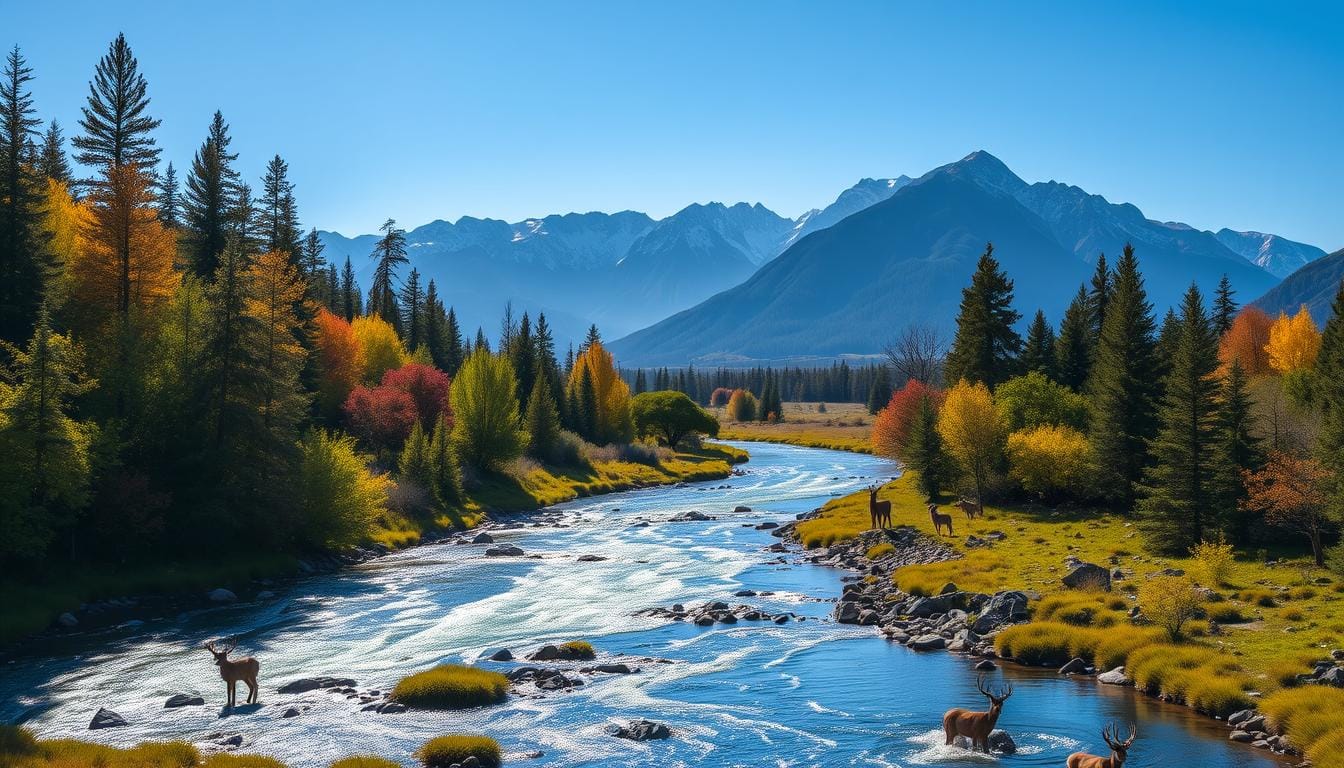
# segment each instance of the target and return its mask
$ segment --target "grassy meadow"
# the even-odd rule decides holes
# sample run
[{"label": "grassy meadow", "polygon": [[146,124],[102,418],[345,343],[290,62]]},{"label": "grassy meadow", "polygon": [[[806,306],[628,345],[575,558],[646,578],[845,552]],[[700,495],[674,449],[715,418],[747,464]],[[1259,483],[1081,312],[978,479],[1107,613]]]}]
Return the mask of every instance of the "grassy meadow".
[{"label": "grassy meadow", "polygon": [[757,422],[735,422],[728,419],[725,407],[709,408],[720,422],[719,438],[731,440],[752,440],[863,453],[871,453],[871,431],[873,418],[862,403],[826,403],[823,411],[819,411],[819,403],[803,402],[785,402],[784,406],[785,420],[777,423]]}]

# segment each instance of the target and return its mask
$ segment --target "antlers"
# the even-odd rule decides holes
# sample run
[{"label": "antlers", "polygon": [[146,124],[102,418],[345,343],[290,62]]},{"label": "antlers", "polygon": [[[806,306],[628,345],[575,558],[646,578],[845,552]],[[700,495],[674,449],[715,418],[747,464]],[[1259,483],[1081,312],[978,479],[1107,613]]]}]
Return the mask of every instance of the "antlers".
[{"label": "antlers", "polygon": [[1102,733],[1102,737],[1106,744],[1114,751],[1124,752],[1132,744],[1136,737],[1136,726],[1131,724],[1129,737],[1123,742],[1119,741],[1118,728],[1112,723],[1105,727]]},{"label": "antlers", "polygon": [[980,693],[996,703],[1001,703],[1006,700],[1012,695],[1013,689],[1011,684],[1007,685],[1002,689],[988,689],[984,684],[984,674],[977,677],[977,688]]},{"label": "antlers", "polygon": [[237,642],[237,638],[232,638],[227,641],[222,650],[216,648],[216,641],[209,641],[204,643],[203,647],[213,653],[219,653],[221,652],[226,655],[230,653],[236,648]]}]

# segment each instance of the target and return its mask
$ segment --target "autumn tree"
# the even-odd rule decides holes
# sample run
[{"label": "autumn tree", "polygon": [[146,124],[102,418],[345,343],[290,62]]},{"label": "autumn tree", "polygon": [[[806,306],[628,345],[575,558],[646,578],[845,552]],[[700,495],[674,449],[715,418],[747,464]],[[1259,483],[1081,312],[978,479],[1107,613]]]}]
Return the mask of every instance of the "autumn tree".
[{"label": "autumn tree", "polygon": [[42,227],[48,235],[46,246],[47,262],[52,273],[45,280],[44,295],[52,313],[59,317],[65,317],[72,285],[75,278],[75,267],[80,261],[86,244],[84,238],[91,225],[91,211],[86,201],[74,201],[66,182],[48,178],[44,186]]},{"label": "autumn tree", "polygon": [[397,228],[395,220],[389,219],[379,228],[384,234],[377,242],[371,255],[376,261],[373,277],[369,292],[368,307],[369,314],[379,317],[395,329],[399,329],[401,321],[397,300],[396,282],[398,268],[408,262],[404,230]]},{"label": "autumn tree", "polygon": [[451,426],[453,419],[453,415],[449,405],[450,378],[447,374],[431,365],[414,362],[408,362],[400,367],[387,371],[382,378],[381,386],[398,389],[410,395],[415,404],[417,416],[428,434],[440,417],[446,418]]},{"label": "autumn tree", "polygon": [[1022,486],[1023,490],[1050,499],[1062,494],[1069,494],[1078,497],[1086,495],[1086,485],[1090,470],[1090,451],[1086,436],[1072,427],[1046,424],[1016,431],[1008,435],[1006,445],[1010,476]]},{"label": "autumn tree", "polygon": [[1316,566],[1325,566],[1323,539],[1341,523],[1338,504],[1333,504],[1328,491],[1332,478],[1330,471],[1316,459],[1296,456],[1282,452],[1272,452],[1262,470],[1247,473],[1245,477],[1247,496],[1243,503],[1246,509],[1263,514],[1269,524],[1307,537]]},{"label": "autumn tree", "polygon": [[993,256],[993,245],[989,244],[978,262],[969,287],[963,289],[955,337],[946,358],[944,375],[949,382],[961,381],[982,382],[992,387],[1012,375],[1023,342],[1014,327],[1022,316],[1012,308],[1013,284]]},{"label": "autumn tree", "polygon": [[317,397],[319,409],[329,417],[334,417],[353,389],[362,379],[363,371],[362,352],[351,325],[342,318],[325,310],[320,310],[314,319],[313,350],[318,371],[317,386]]},{"label": "autumn tree", "polygon": [[361,351],[361,360],[363,365],[362,380],[367,383],[377,383],[381,381],[386,372],[402,366],[407,360],[407,353],[395,329],[388,323],[376,315],[356,317],[352,323],[352,329]]},{"label": "autumn tree", "polygon": [[994,392],[994,401],[1007,430],[1013,431],[1042,426],[1066,426],[1080,432],[1086,428],[1088,419],[1088,405],[1085,397],[1050,379],[1037,370],[1024,375],[1012,378],[1000,385]]},{"label": "autumn tree", "polygon": [[1282,312],[1269,328],[1269,339],[1266,350],[1270,367],[1281,374],[1286,374],[1309,369],[1314,365],[1321,341],[1321,335],[1305,305],[1302,305],[1297,313],[1291,317]]},{"label": "autumn tree", "polygon": [[515,376],[508,358],[482,350],[474,353],[465,361],[452,383],[450,397],[455,420],[453,428],[453,441],[460,458],[464,463],[483,471],[497,471],[520,454],[524,446],[520,429]]},{"label": "autumn tree", "polygon": [[1225,371],[1236,360],[1246,376],[1253,377],[1271,373],[1268,350],[1270,338],[1270,329],[1274,322],[1266,313],[1256,307],[1248,306],[1235,315],[1226,333],[1222,334],[1218,350],[1219,359]]},{"label": "autumn tree", "polygon": [[938,418],[937,430],[948,453],[957,463],[971,482],[978,500],[982,500],[989,481],[1002,459],[1005,435],[1000,417],[988,388],[983,382],[969,383],[963,379],[948,391]]},{"label": "autumn tree", "polygon": [[342,407],[346,422],[351,432],[376,451],[383,454],[400,448],[419,420],[414,398],[406,391],[390,387],[377,386],[373,387],[357,386],[350,393]]},{"label": "autumn tree", "polygon": [[298,431],[298,425],[308,407],[308,395],[303,391],[299,377],[306,362],[307,352],[300,340],[306,339],[307,331],[296,310],[307,289],[286,251],[271,250],[261,254],[251,262],[246,277],[248,291],[243,311],[257,332],[252,353],[256,363],[258,378],[257,404],[262,428],[269,434],[273,447],[287,445]]},{"label": "autumn tree", "polygon": [[[183,207],[186,234],[184,241],[187,260],[197,274],[212,279],[231,230],[231,217],[237,217],[239,210],[246,209],[240,203],[239,173],[232,167],[238,155],[228,151],[231,140],[221,112],[216,111],[208,129],[207,137],[193,159],[187,179]],[[245,233],[240,239],[247,246]]]},{"label": "autumn tree", "polygon": [[757,400],[750,391],[742,389],[736,389],[731,394],[726,406],[726,415],[729,420],[737,422],[747,422],[755,420],[758,406]]},{"label": "autumn tree", "polygon": [[[579,390],[580,401],[591,399],[591,403],[583,403],[585,408],[591,407],[591,433],[583,436],[593,442],[599,444],[630,441],[633,431],[633,424],[631,414],[631,399],[628,385],[621,379],[615,368],[612,356],[604,347],[600,340],[591,340],[577,358],[570,374],[569,388]],[[591,395],[585,394],[584,376],[591,382]]]},{"label": "autumn tree", "polygon": [[932,398],[935,409],[940,408],[945,393],[918,380],[911,379],[892,395],[889,401],[874,419],[871,437],[874,454],[904,461],[908,456],[906,452],[913,427],[926,398]]}]

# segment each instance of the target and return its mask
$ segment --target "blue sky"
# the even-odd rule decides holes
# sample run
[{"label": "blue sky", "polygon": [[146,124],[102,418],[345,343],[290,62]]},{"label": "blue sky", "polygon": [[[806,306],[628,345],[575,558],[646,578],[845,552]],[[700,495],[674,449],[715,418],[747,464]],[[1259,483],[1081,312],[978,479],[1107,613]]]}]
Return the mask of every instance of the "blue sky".
[{"label": "blue sky", "polygon": [[915,175],[979,148],[992,152],[1029,181],[1056,179],[1141,207],[1150,218],[1183,220],[1198,227],[1267,230],[1333,250],[1344,245],[1344,47],[1339,44],[1344,18],[1340,3],[810,3],[685,2],[661,3],[71,3],[1,0],[0,45],[19,44],[38,76],[33,86],[41,118],[57,117],[72,135],[94,65],[118,30],[126,33],[149,82],[164,158],[185,169],[217,107],[230,123],[242,172],[256,184],[266,159],[278,152],[290,163],[305,224],[352,233],[372,231],[389,215],[406,226],[467,215],[514,219],[553,212],[634,209],[662,217],[693,201],[758,201],[789,217],[822,205],[862,176]]}]

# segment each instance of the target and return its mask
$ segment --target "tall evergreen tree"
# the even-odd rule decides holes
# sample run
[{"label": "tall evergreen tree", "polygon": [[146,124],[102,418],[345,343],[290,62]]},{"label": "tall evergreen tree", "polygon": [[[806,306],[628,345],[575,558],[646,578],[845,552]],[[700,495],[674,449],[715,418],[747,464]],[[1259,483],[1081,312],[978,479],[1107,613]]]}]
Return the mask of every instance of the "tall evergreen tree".
[{"label": "tall evergreen tree", "polygon": [[963,290],[955,337],[945,362],[945,376],[950,384],[963,379],[972,382],[983,382],[992,387],[1013,376],[1023,340],[1013,328],[1022,316],[1012,308],[1013,283],[1002,270],[994,257],[992,244],[988,244],[978,263],[970,285]]},{"label": "tall evergreen tree", "polygon": [[535,356],[538,380],[551,390],[551,398],[558,408],[563,404],[563,382],[558,361],[556,357],[555,344],[552,331],[544,313],[539,313],[534,334]]},{"label": "tall evergreen tree", "polygon": [[636,370],[633,392],[636,395],[641,394],[648,391],[647,382],[644,369],[641,368]]},{"label": "tall evergreen tree", "polygon": [[1246,498],[1244,472],[1258,470],[1263,466],[1264,456],[1255,429],[1254,404],[1249,394],[1247,378],[1239,360],[1234,358],[1221,382],[1218,404],[1218,441],[1215,459],[1216,483],[1215,497],[1226,512],[1225,526],[1230,539],[1240,544],[1250,543],[1251,516],[1244,512],[1241,504]]},{"label": "tall evergreen tree", "polygon": [[1052,379],[1057,379],[1056,339],[1052,328],[1046,320],[1044,312],[1038,309],[1029,328],[1021,359],[1021,370],[1025,372],[1039,372]]},{"label": "tall evergreen tree", "polygon": [[1099,342],[1106,314],[1112,294],[1115,290],[1116,274],[1109,269],[1105,254],[1101,253],[1098,257],[1091,283],[1091,288],[1088,295],[1090,314],[1090,324],[1092,332],[1092,339],[1094,346]]},{"label": "tall evergreen tree", "polygon": [[1064,314],[1056,341],[1056,361],[1058,381],[1076,391],[1081,391],[1089,378],[1094,350],[1088,295],[1085,287],[1080,285],[1078,292]]},{"label": "tall evergreen tree", "polygon": [[401,326],[396,294],[397,269],[408,262],[404,230],[397,228],[395,220],[389,218],[380,228],[384,236],[375,244],[372,257],[377,260],[369,293],[368,313],[382,318],[400,332]]},{"label": "tall evergreen tree", "polygon": [[1166,553],[1183,553],[1221,528],[1220,516],[1230,499],[1219,490],[1220,471],[1218,465],[1219,421],[1216,342],[1200,290],[1192,283],[1183,300],[1163,402],[1158,413],[1160,427],[1151,448],[1155,461],[1146,471],[1144,492],[1138,507],[1152,542]]},{"label": "tall evergreen tree", "polygon": [[268,162],[263,179],[262,195],[259,207],[259,222],[265,250],[286,253],[295,266],[303,266],[303,245],[294,192],[294,184],[288,179],[288,164],[277,154]]},{"label": "tall evergreen tree", "polygon": [[400,292],[399,312],[400,311],[402,335],[408,350],[414,352],[427,345],[426,325],[425,321],[428,310],[418,270],[412,268]]},{"label": "tall evergreen tree", "polygon": [[354,317],[362,313],[359,306],[360,291],[350,259],[347,255],[341,278],[341,313],[348,322],[352,321]]},{"label": "tall evergreen tree", "polygon": [[428,282],[425,293],[424,304],[424,343],[431,359],[436,367],[447,372],[447,356],[444,341],[444,333],[447,319],[445,310],[439,298],[435,281],[431,278]]},{"label": "tall evergreen tree", "polygon": [[559,413],[549,387],[539,382],[532,390],[524,414],[524,429],[528,437],[527,453],[535,459],[555,462],[554,449],[560,438],[561,425]]},{"label": "tall evergreen tree", "polygon": [[1213,327],[1217,339],[1221,339],[1230,329],[1238,311],[1237,303],[1234,298],[1235,292],[1232,288],[1227,274],[1223,274],[1218,285],[1213,304]]},{"label": "tall evergreen tree", "polygon": [[529,316],[525,310],[508,352],[518,381],[517,389],[520,413],[526,412],[533,388],[538,376],[535,341]]},{"label": "tall evergreen tree", "polygon": [[29,137],[36,134],[40,121],[34,116],[33,99],[27,84],[33,79],[31,70],[16,45],[7,55],[0,83],[0,339],[16,344],[24,343],[30,337],[43,295],[46,272],[41,245],[43,238],[41,225],[42,205],[37,179],[26,157]]},{"label": "tall evergreen tree", "polygon": [[324,277],[325,287],[324,291],[325,299],[325,307],[334,314],[343,315],[343,304],[341,294],[341,277],[335,263],[327,263]]},{"label": "tall evergreen tree", "polygon": [[582,355],[590,347],[595,343],[602,343],[601,335],[596,324],[591,324],[586,334],[585,338],[578,351],[578,355]]},{"label": "tall evergreen tree", "polygon": [[946,482],[952,478],[953,465],[943,446],[942,439],[937,429],[938,413],[932,400],[927,394],[920,399],[919,407],[910,429],[904,462],[917,476],[917,483],[926,500],[937,498]]},{"label": "tall evergreen tree", "polygon": [[36,165],[39,176],[66,184],[72,182],[72,172],[64,148],[64,137],[58,121],[53,119],[44,134]]},{"label": "tall evergreen tree", "polygon": [[887,405],[891,398],[893,389],[887,366],[883,365],[878,367],[877,375],[875,376],[869,389],[867,408],[869,414],[875,414]]},{"label": "tall evergreen tree", "polygon": [[249,184],[243,183],[238,186],[237,198],[226,220],[230,232],[244,252],[250,255],[259,251],[262,245],[261,230],[258,221],[258,211]]},{"label": "tall evergreen tree", "polygon": [[179,183],[174,165],[169,161],[165,172],[159,182],[157,199],[159,220],[166,226],[174,229],[179,226],[182,213],[182,203]]},{"label": "tall evergreen tree", "polygon": [[[251,215],[250,206],[243,207],[238,173],[232,166],[238,155],[228,151],[231,140],[221,112],[215,111],[205,141],[194,157],[186,183],[183,204],[183,215],[186,231],[184,242],[187,261],[198,275],[211,280],[217,269],[220,256],[231,231],[237,233],[240,211]],[[249,220],[239,246],[249,250],[246,238],[252,234]]]},{"label": "tall evergreen tree", "polygon": [[453,307],[449,307],[444,328],[445,366],[444,370],[454,377],[465,359],[467,351],[466,343]]},{"label": "tall evergreen tree", "polygon": [[150,102],[145,80],[138,70],[138,62],[120,33],[97,65],[86,106],[82,108],[81,134],[73,139],[72,144],[78,151],[75,158],[81,165],[93,167],[103,173],[103,178],[93,180],[94,185],[107,183],[111,172],[133,164],[148,174],[154,170],[160,152],[150,134],[161,122],[145,114]]},{"label": "tall evergreen tree", "polygon": [[1331,307],[1332,313],[1324,329],[1315,363],[1315,394],[1319,397],[1323,413],[1321,432],[1317,448],[1319,459],[1333,474],[1335,502],[1338,507],[1344,508],[1344,281],[1341,281]]},{"label": "tall evergreen tree", "polygon": [[1156,433],[1155,401],[1160,388],[1153,373],[1158,364],[1152,310],[1132,247],[1127,244],[1115,272],[1114,289],[1107,301],[1104,323],[1089,384],[1094,410],[1090,433],[1099,469],[1097,479],[1099,489],[1105,497],[1131,505],[1136,495],[1136,486],[1148,461],[1148,443]]},{"label": "tall evergreen tree", "polygon": [[595,443],[598,439],[598,407],[595,384],[589,369],[586,365],[580,373],[580,383],[577,394],[577,407],[575,411],[576,423],[576,431],[588,441]]}]

